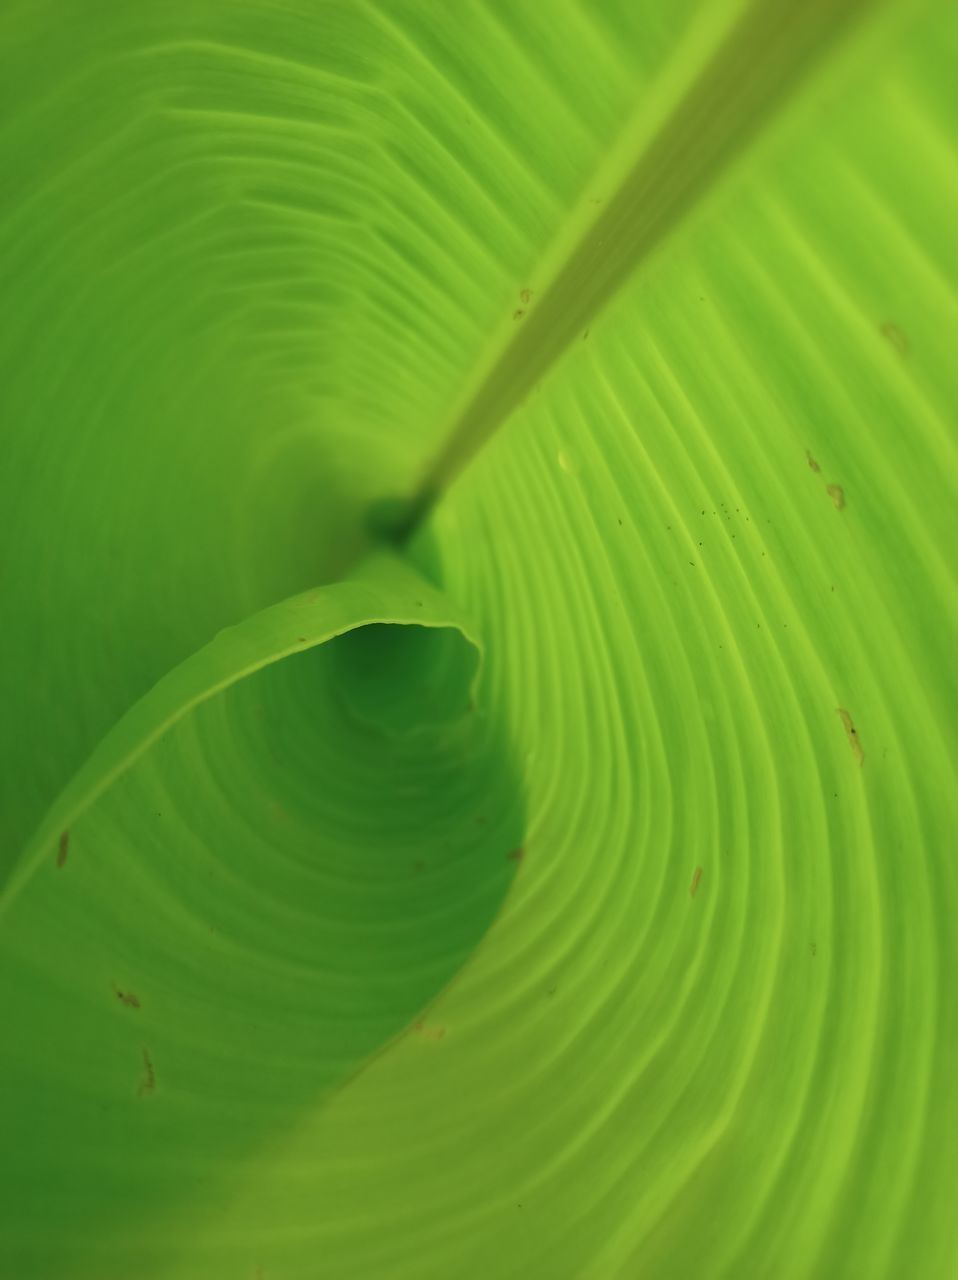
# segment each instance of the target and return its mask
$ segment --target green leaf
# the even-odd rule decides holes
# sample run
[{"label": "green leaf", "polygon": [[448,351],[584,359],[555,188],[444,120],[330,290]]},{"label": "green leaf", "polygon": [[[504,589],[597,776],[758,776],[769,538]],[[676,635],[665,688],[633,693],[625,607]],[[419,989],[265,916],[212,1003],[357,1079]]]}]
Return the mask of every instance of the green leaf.
[{"label": "green leaf", "polygon": [[[390,554],[379,554],[341,582],[272,606],[226,630],[161,680],[108,734],[54,806],[18,868],[4,899],[1,1002],[9,1041],[0,1114],[7,1150],[7,1200],[18,1209],[5,1228],[5,1249],[21,1275],[67,1275],[86,1254],[153,1258],[174,1212],[195,1218],[209,1170],[246,1161],[403,1035],[431,1048],[445,1033],[428,1008],[484,937],[515,872],[522,807],[502,745],[468,700],[479,657],[474,627],[411,568]],[[382,693],[371,713],[363,701],[378,679]],[[56,1232],[43,1229],[52,1204],[59,1206]]]},{"label": "green leaf", "polygon": [[[0,17],[2,267],[8,316],[0,341],[4,422],[0,802],[3,865],[0,1233],[12,1275],[40,1280],[527,1277],[537,1280],[949,1276],[954,1268],[958,1021],[953,989],[958,746],[956,512],[955,14],[942,0],[506,4],[171,2],[89,8],[16,0]],[[405,552],[366,559],[372,528],[388,522]]]}]

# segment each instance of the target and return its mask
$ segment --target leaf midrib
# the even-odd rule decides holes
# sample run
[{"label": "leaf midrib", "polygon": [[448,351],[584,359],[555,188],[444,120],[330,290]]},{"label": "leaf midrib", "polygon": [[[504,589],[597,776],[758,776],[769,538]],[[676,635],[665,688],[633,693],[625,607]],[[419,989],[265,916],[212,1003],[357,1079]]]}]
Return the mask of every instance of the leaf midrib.
[{"label": "leaf midrib", "polygon": [[425,467],[413,496],[401,503],[386,532],[400,543],[410,536],[453,482],[572,343],[577,341],[645,259],[683,220],[795,94],[807,76],[869,11],[877,9],[884,0],[806,0],[753,0],[710,55],[685,80],[659,128],[649,137],[637,119],[630,121],[600,188],[606,193],[602,206],[586,217],[581,208],[571,211],[564,234],[557,235],[529,303],[503,322],[503,338],[491,363],[484,363],[441,434],[442,444]]}]

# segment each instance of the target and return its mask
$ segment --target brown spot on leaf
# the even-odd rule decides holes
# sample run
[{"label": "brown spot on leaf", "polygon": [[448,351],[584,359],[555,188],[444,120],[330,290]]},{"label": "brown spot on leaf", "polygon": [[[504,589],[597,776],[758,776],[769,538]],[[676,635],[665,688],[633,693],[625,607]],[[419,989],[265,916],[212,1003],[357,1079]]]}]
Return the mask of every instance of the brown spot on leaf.
[{"label": "brown spot on leaf", "polygon": [[826,491],[831,499],[836,509],[840,510],[844,509],[846,502],[844,491],[841,485],[834,484],[830,484],[826,486]]},{"label": "brown spot on leaf", "polygon": [[900,328],[891,321],[881,323],[880,332],[895,349],[902,358],[907,357],[910,345],[906,336]]},{"label": "brown spot on leaf", "polygon": [[508,860],[519,862],[524,858],[524,850],[521,848],[517,848],[506,854]]},{"label": "brown spot on leaf", "polygon": [[690,889],[690,895],[694,897],[696,895],[702,875],[703,870],[701,866],[695,868],[691,882]]},{"label": "brown spot on leaf", "polygon": [[307,642],[307,638],[305,637],[298,637],[297,640],[298,643],[305,643]]},{"label": "brown spot on leaf", "polygon": [[589,327],[584,331],[583,336],[583,340],[584,340],[588,339],[590,331]]},{"label": "brown spot on leaf", "polygon": [[147,1049],[143,1049],[142,1054],[144,1069],[144,1075],[138,1090],[139,1096],[150,1095],[154,1093],[156,1085],[155,1071],[151,1056]]},{"label": "brown spot on leaf", "polygon": [[806,450],[807,464],[813,472],[819,473],[821,469],[819,464],[815,458],[811,455],[810,451]]},{"label": "brown spot on leaf", "polygon": [[532,290],[527,287],[519,290],[519,298],[524,304],[528,304],[530,302],[532,295]]},{"label": "brown spot on leaf", "polygon": [[857,763],[861,766],[864,760],[864,753],[858,733],[851,716],[848,711],[842,708],[837,708],[837,713],[840,717]]},{"label": "brown spot on leaf", "polygon": [[412,1030],[421,1036],[422,1038],[435,1041],[444,1038],[446,1031],[445,1026],[437,1026],[427,1025],[425,1019],[420,1019],[413,1025]]},{"label": "brown spot on leaf", "polygon": [[120,989],[114,984],[113,988],[120,1002],[127,1007],[137,1009],[141,1007],[139,999],[136,994],[131,991],[124,991]]},{"label": "brown spot on leaf", "polygon": [[516,309],[513,314],[513,321],[517,320],[523,317],[525,313],[523,309]]},{"label": "brown spot on leaf", "polygon": [[56,864],[58,868],[62,868],[67,860],[69,849],[70,832],[64,829],[59,838],[57,857]]}]

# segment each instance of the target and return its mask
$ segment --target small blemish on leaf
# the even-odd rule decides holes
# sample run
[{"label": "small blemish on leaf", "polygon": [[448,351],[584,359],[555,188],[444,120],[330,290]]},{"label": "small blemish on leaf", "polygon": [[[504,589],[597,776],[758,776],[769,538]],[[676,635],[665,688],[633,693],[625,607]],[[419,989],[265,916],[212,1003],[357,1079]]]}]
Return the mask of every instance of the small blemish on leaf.
[{"label": "small blemish on leaf", "polygon": [[690,889],[690,894],[693,898],[696,894],[701,880],[703,870],[701,866],[695,868],[691,882]]},{"label": "small blemish on leaf", "polygon": [[508,860],[519,862],[524,858],[524,849],[520,848],[512,849],[506,856]]},{"label": "small blemish on leaf", "polygon": [[66,862],[68,856],[70,835],[69,830],[64,830],[61,834],[59,838],[57,857],[56,863],[58,868],[62,868]]},{"label": "small blemish on leaf", "polygon": [[821,469],[819,464],[815,458],[811,455],[810,451],[806,450],[807,463],[810,469],[814,472],[819,473]]},{"label": "small blemish on leaf", "polygon": [[531,299],[533,291],[527,287],[519,290],[519,298],[524,304],[528,304]]},{"label": "small blemish on leaf", "polygon": [[425,1019],[421,1019],[414,1023],[412,1029],[425,1039],[432,1040],[439,1040],[445,1037],[447,1029],[443,1026],[431,1026],[426,1024]]},{"label": "small blemish on leaf", "polygon": [[140,1001],[136,994],[131,991],[123,991],[114,984],[113,988],[120,1002],[127,1007],[137,1009],[141,1007]]},{"label": "small blemish on leaf", "polygon": [[857,763],[861,766],[864,760],[864,753],[858,733],[850,714],[846,709],[838,708],[836,710],[841,720]]},{"label": "small blemish on leaf", "polygon": [[144,1068],[144,1075],[138,1090],[140,1096],[151,1094],[155,1091],[156,1083],[155,1071],[151,1056],[148,1050],[144,1049],[142,1052],[142,1056]]},{"label": "small blemish on leaf", "polygon": [[907,356],[910,345],[906,336],[900,328],[891,321],[881,323],[880,332],[902,357]]},{"label": "small blemish on leaf", "polygon": [[523,309],[516,309],[513,314],[513,320],[515,321],[523,317],[525,313]]},{"label": "small blemish on leaf", "polygon": [[844,509],[846,502],[844,491],[841,485],[834,484],[830,484],[826,486],[826,491],[831,499],[836,509],[840,510]]}]

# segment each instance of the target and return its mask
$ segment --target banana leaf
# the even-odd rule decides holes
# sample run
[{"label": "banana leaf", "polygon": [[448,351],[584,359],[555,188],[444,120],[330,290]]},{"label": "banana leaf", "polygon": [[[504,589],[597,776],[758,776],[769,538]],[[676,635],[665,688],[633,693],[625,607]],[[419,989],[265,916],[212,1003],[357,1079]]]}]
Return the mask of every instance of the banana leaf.
[{"label": "banana leaf", "polygon": [[19,1280],[870,1280],[958,1277],[958,995],[957,362],[958,10],[941,0],[137,0],[8,0],[0,16],[0,511],[0,1274]]}]

